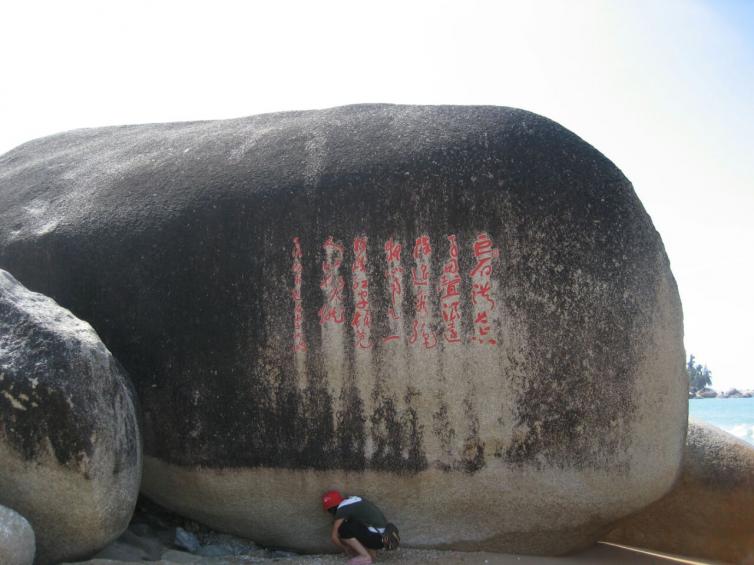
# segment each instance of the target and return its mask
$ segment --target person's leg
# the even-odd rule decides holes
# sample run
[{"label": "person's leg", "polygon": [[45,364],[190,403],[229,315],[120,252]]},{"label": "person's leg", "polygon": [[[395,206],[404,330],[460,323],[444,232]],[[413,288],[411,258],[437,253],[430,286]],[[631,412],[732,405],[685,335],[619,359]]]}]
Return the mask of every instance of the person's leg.
[{"label": "person's leg", "polygon": [[344,543],[344,539],[341,538],[340,541],[344,544],[343,546],[344,551],[347,557],[351,557],[358,556],[358,553],[357,553],[349,546]]},{"label": "person's leg", "polygon": [[358,556],[372,559],[372,557],[367,550],[357,538],[341,538],[342,542],[355,552]]},{"label": "person's leg", "polygon": [[366,563],[371,563],[373,559],[360,539],[364,537],[362,530],[367,531],[365,527],[361,524],[350,520],[345,520],[338,530],[339,537],[343,544],[353,552]]},{"label": "person's leg", "polygon": [[376,531],[373,531],[365,526],[357,531],[357,538],[365,548],[371,557],[372,561],[376,561],[377,557],[377,550],[382,549],[383,547],[382,535]]}]

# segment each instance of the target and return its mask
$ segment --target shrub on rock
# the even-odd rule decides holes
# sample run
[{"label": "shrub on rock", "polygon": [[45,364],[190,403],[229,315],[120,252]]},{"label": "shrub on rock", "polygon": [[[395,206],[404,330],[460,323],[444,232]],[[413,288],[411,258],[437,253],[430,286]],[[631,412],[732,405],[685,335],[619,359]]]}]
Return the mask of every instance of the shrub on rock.
[{"label": "shrub on rock", "polygon": [[103,344],[91,327],[45,296],[27,290],[7,272],[0,270],[0,502],[16,509],[28,519],[37,534],[37,564],[53,563],[85,556],[96,551],[118,536],[127,526],[136,501],[141,475],[141,447],[133,394],[125,372]]},{"label": "shrub on rock", "polygon": [[318,507],[319,494],[333,487],[370,496],[399,524],[405,544],[559,554],[592,543],[609,523],[663,496],[676,478],[683,443],[687,408],[680,301],[661,241],[629,182],[609,160],[571,132],[540,116],[511,108],[366,105],[211,122],[133,126],[75,131],[28,143],[0,158],[0,264],[92,323],[133,377],[144,412],[145,492],[163,505],[207,524],[266,544],[308,550],[328,549],[327,518]]}]

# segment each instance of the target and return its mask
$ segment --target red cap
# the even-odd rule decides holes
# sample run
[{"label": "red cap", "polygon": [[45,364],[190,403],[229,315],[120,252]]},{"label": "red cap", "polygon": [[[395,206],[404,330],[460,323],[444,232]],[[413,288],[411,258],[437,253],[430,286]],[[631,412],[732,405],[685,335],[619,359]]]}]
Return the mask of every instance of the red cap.
[{"label": "red cap", "polygon": [[331,490],[333,491],[329,491],[322,496],[322,501],[324,509],[328,510],[339,505],[344,499],[340,492],[335,490]]}]

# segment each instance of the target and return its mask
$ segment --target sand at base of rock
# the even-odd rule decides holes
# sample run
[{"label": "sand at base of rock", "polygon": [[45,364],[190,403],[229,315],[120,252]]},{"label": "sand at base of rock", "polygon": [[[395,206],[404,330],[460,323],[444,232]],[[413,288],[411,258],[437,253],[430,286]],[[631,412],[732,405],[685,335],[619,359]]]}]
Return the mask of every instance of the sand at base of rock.
[{"label": "sand at base of rock", "polygon": [[[548,557],[477,552],[467,552],[409,549],[403,549],[390,553],[381,553],[376,562],[397,565],[419,565],[424,564],[453,565],[457,564],[480,565],[596,565],[600,564],[643,565],[670,563],[718,565],[718,562],[656,553],[658,552],[645,553],[608,545],[599,544],[587,550],[573,555],[558,557]],[[312,555],[281,558],[259,558],[229,557],[205,558],[183,552],[171,551],[161,560],[150,563],[164,565],[173,565],[179,563],[187,563],[197,565],[244,565],[252,563],[290,565],[344,565],[347,561],[342,555]],[[139,561],[129,562],[107,559],[94,559],[76,565],[143,565],[150,562]]]}]

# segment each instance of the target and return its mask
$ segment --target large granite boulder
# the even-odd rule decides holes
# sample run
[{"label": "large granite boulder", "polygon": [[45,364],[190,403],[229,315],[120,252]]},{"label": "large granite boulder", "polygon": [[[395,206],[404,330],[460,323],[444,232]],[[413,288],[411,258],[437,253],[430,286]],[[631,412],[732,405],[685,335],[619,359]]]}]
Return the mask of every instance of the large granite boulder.
[{"label": "large granite boulder", "polygon": [[754,565],[754,446],[743,441],[709,424],[690,421],[680,480],[670,493],[640,512],[621,521],[607,537],[608,541],[656,549],[662,551],[747,565]]},{"label": "large granite boulder", "polygon": [[33,529],[25,518],[10,508],[0,505],[0,562],[4,565],[32,565],[35,554],[35,538]]},{"label": "large granite boulder", "polygon": [[574,134],[540,116],[510,108],[365,105],[210,122],[132,126],[74,131],[27,143],[0,158],[0,265],[91,322],[134,379],[144,414],[144,492],[164,506],[215,527],[267,544],[309,551],[328,549],[328,518],[319,507],[319,495],[333,486],[372,497],[401,527],[404,544],[558,554],[593,542],[609,523],[661,497],[674,483],[681,458],[687,410],[681,311],[677,290],[660,238],[628,181],[610,161]]},{"label": "large granite boulder", "polygon": [[141,446],[133,395],[127,376],[91,327],[45,296],[27,290],[8,273],[0,269],[0,502],[20,512],[35,527],[37,547],[37,564],[54,563],[91,554],[107,544],[126,528],[135,504],[141,477]]}]

